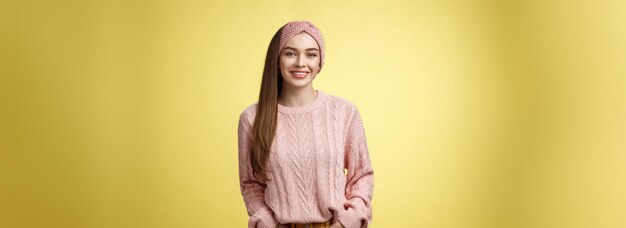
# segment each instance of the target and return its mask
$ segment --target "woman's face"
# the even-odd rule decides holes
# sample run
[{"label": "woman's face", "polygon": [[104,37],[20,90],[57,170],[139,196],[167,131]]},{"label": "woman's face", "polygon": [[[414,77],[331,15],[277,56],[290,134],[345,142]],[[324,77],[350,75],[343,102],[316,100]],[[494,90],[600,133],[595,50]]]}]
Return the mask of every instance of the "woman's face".
[{"label": "woman's face", "polygon": [[317,42],[309,35],[305,33],[300,33],[293,36],[284,46],[280,54],[279,61],[279,65],[283,80],[283,87],[289,87],[302,88],[310,85],[320,69],[320,51]]}]

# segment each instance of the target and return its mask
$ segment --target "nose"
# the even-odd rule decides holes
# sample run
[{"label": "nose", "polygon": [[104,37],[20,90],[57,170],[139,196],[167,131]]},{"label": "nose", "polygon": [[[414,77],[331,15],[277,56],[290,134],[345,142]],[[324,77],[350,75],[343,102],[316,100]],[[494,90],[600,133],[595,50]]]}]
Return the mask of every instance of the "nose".
[{"label": "nose", "polygon": [[304,59],[304,57],[303,56],[299,56],[297,59],[296,64],[297,67],[301,67],[305,66]]}]

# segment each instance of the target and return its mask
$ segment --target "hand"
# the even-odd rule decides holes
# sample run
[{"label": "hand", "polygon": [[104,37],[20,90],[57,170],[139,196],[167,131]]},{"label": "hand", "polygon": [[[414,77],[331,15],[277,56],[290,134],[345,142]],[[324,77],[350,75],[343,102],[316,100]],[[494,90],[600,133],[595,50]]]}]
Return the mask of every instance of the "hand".
[{"label": "hand", "polygon": [[336,222],[332,224],[331,224],[330,228],[346,228],[338,221]]}]

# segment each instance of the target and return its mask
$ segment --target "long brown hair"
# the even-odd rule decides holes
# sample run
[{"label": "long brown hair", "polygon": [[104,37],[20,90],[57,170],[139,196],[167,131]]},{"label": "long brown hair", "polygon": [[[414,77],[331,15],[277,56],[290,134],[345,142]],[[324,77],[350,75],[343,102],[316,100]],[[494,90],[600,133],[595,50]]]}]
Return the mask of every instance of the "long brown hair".
[{"label": "long brown hair", "polygon": [[277,123],[277,109],[278,100],[282,87],[282,76],[279,69],[279,43],[283,28],[280,28],[273,37],[269,45],[266,56],[257,108],[257,110],[252,132],[253,142],[250,162],[253,169],[253,173],[263,180],[268,180],[265,166],[268,159],[273,140],[275,135]]}]

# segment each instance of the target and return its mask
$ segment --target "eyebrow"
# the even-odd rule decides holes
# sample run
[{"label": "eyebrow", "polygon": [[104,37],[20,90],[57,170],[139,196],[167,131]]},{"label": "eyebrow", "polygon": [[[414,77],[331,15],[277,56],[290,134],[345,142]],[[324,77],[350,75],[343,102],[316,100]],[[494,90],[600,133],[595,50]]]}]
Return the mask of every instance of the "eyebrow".
[{"label": "eyebrow", "polygon": [[[304,51],[318,51],[318,52],[320,51],[316,48],[309,48]],[[297,49],[292,47],[286,47],[283,49],[291,49],[295,51],[297,51]]]}]

